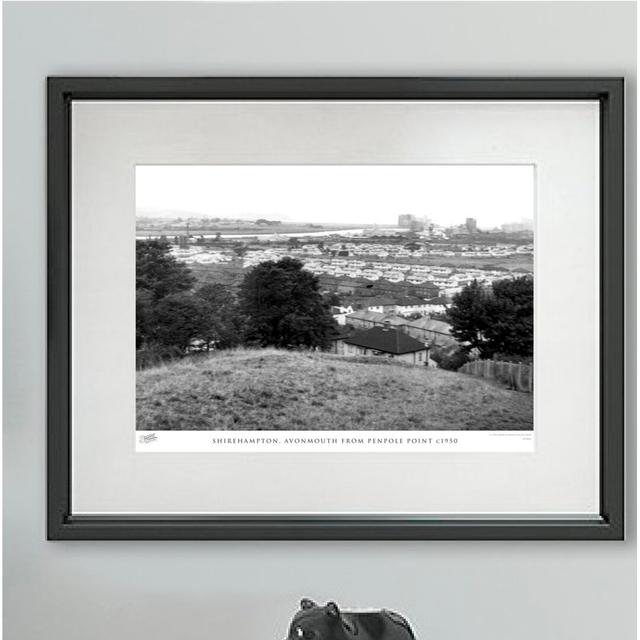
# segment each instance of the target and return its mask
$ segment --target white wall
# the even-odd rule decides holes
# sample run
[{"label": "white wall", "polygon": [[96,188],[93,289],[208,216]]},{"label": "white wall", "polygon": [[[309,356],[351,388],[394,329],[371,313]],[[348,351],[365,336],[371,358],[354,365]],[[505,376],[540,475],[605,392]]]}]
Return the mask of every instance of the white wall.
[{"label": "white wall", "polygon": [[[634,637],[635,530],[632,524],[626,542],[324,542],[45,542],[45,258],[46,172],[45,79],[47,75],[622,75],[627,77],[628,134],[628,209],[635,212],[635,135],[636,131],[635,4],[630,2],[261,3],[47,3],[13,2],[4,4],[5,374],[5,639],[10,640],[166,640],[185,639],[280,640],[301,595],[353,605],[392,607],[405,613],[414,624],[418,640],[561,640]],[[635,518],[634,461],[629,455],[629,519]],[[636,437],[629,432],[628,449],[634,451]],[[636,223],[630,218],[630,238]]]}]

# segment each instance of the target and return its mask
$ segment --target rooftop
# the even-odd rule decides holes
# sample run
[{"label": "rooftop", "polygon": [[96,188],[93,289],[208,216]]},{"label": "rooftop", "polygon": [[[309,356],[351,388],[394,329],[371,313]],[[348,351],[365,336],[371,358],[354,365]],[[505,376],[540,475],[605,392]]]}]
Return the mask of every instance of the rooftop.
[{"label": "rooftop", "polygon": [[397,324],[401,324],[407,321],[398,317],[394,313],[386,312],[378,312],[374,311],[358,310],[348,315],[347,318],[351,319],[362,320],[381,323],[385,321]]},{"label": "rooftop", "polygon": [[396,304],[396,299],[392,297],[388,296],[372,296],[357,299],[355,303],[364,307],[379,306],[391,306]]},{"label": "rooftop", "polygon": [[451,325],[444,321],[427,318],[420,318],[415,320],[405,321],[404,325],[408,327],[430,331],[438,333],[450,335],[451,333]]},{"label": "rooftop", "polygon": [[330,333],[329,338],[330,341],[342,340],[350,337],[356,330],[352,327],[348,325],[342,326],[333,327]]},{"label": "rooftop", "polygon": [[354,333],[351,337],[344,339],[345,343],[397,355],[425,350],[425,344],[401,331],[391,328],[375,327],[370,329]]},{"label": "rooftop", "polygon": [[403,296],[396,299],[396,304],[403,306],[419,306],[425,304],[425,299],[414,296]]}]

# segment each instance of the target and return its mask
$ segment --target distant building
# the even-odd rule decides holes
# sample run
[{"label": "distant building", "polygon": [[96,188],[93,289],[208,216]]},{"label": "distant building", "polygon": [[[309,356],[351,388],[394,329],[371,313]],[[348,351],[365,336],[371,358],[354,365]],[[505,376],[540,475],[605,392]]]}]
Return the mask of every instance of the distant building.
[{"label": "distant building", "polygon": [[466,229],[469,234],[473,234],[477,233],[478,229],[477,226],[477,220],[474,218],[467,218],[465,223]]},{"label": "distant building", "polygon": [[508,223],[501,225],[502,232],[507,233],[512,233],[533,232],[533,220],[525,219],[520,222]]},{"label": "distant building", "polygon": [[345,307],[343,306],[331,306],[331,312],[332,316],[338,325],[343,326],[346,324],[346,317],[355,311],[350,305]]},{"label": "distant building", "polygon": [[444,313],[449,306],[451,306],[448,298],[440,296],[426,300],[425,303],[428,313]]},{"label": "distant building", "polygon": [[383,326],[387,323],[394,325],[403,323],[405,320],[398,317],[393,313],[385,313],[374,311],[360,310],[346,316],[346,325],[359,329],[366,329],[378,326]]},{"label": "distant building", "polygon": [[429,311],[428,306],[425,300],[416,296],[402,295],[398,295],[378,296],[377,295],[359,298],[354,298],[352,303],[355,310],[365,310],[371,312],[385,313],[394,312],[398,314],[405,315],[416,313],[425,313]]},{"label": "distant building", "polygon": [[456,340],[451,334],[451,325],[444,321],[426,318],[407,321],[399,328],[410,336],[421,341],[428,342],[432,346],[452,346],[457,344]]},{"label": "distant building", "polygon": [[428,312],[428,305],[424,299],[413,296],[404,296],[402,297],[396,298],[394,311],[401,315],[408,315],[416,313],[423,314]]},{"label": "distant building", "polygon": [[398,216],[398,227],[407,228],[415,232],[420,232],[424,230],[425,224],[422,220],[411,214],[402,214]]},{"label": "distant building", "polygon": [[354,310],[363,310],[383,313],[384,312],[395,311],[395,298],[388,296],[374,296],[376,295],[359,298],[355,298],[353,301]]},{"label": "distant building", "polygon": [[334,341],[334,352],[349,356],[378,356],[392,358],[405,363],[415,365],[425,365],[428,361],[428,347],[425,343],[418,340],[397,329],[391,328],[388,324],[382,327],[375,327],[362,331],[358,331],[347,337],[337,337]]}]

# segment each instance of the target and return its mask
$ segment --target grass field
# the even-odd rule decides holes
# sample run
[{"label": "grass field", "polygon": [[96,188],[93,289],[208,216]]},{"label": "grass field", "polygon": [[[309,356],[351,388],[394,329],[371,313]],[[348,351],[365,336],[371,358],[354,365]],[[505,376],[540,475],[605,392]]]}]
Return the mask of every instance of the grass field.
[{"label": "grass field", "polygon": [[458,256],[431,256],[421,259],[421,263],[430,266],[451,266],[458,269],[473,268],[486,269],[490,270],[495,269],[504,269],[511,271],[518,269],[533,272],[533,256],[525,254],[516,254],[516,255],[500,257],[477,257],[460,255]]},{"label": "grass field", "polygon": [[532,429],[532,395],[507,390],[488,380],[437,369],[407,366],[376,358],[353,359],[323,353],[295,352],[264,349],[226,351],[137,372],[137,428],[141,430],[475,430]]},{"label": "grass field", "polygon": [[378,259],[375,261],[397,263],[402,263],[414,265],[439,266],[445,266],[462,270],[470,268],[487,269],[489,270],[496,269],[512,271],[516,269],[533,272],[533,256],[530,254],[516,254],[508,256],[488,257],[468,256],[461,254],[453,256],[423,256],[413,259],[409,257]]}]

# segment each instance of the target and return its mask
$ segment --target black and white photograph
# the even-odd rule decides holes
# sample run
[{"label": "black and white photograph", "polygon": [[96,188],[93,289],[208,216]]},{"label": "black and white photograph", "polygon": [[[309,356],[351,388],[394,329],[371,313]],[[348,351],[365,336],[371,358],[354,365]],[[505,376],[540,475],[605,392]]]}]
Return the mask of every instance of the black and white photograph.
[{"label": "black and white photograph", "polygon": [[136,217],[136,427],[138,431],[289,432],[390,432],[533,431],[535,166],[513,165],[137,165],[135,177]]}]

